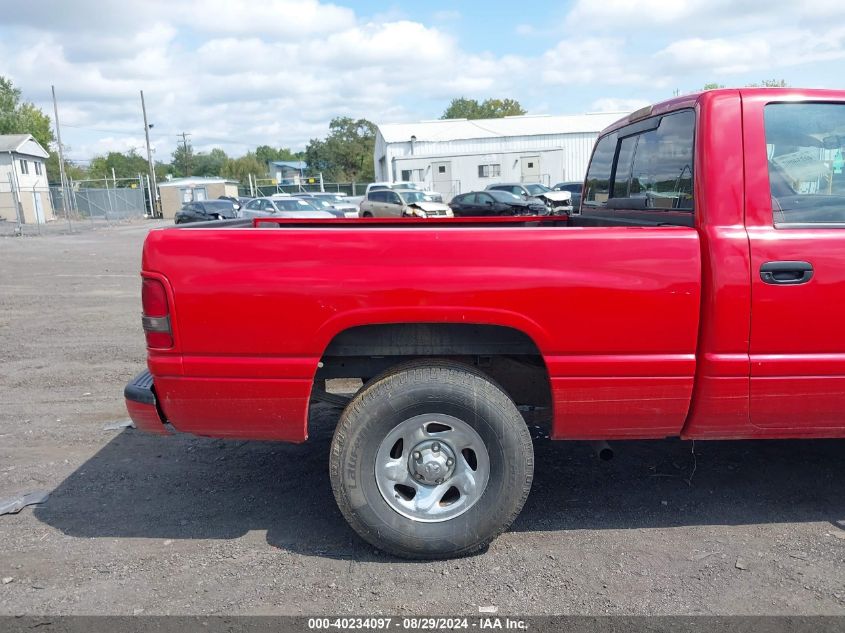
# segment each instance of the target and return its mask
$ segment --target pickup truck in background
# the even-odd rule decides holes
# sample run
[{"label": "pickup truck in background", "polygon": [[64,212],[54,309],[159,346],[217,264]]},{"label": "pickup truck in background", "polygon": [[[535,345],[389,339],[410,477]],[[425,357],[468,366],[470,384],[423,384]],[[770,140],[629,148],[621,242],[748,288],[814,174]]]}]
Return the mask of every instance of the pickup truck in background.
[{"label": "pickup truck in background", "polygon": [[[364,386],[347,402],[336,428],[329,459],[332,488],[341,511],[358,534],[375,546],[401,556],[431,558],[466,555],[486,546],[514,520],[528,495],[535,466],[531,438],[519,407],[528,406],[547,412],[550,436],[558,440],[781,438],[845,437],[845,149],[845,91],[778,89],[723,89],[685,96],[639,110],[606,129],[597,140],[588,169],[581,206],[571,217],[300,221],[267,218],[152,230],[143,248],[143,322],[148,348],[148,369],[126,387],[127,407],[138,427],[158,434],[176,430],[207,436],[304,442],[308,437],[309,403],[324,396],[327,378],[361,378]],[[220,319],[240,325],[221,334]]]}]

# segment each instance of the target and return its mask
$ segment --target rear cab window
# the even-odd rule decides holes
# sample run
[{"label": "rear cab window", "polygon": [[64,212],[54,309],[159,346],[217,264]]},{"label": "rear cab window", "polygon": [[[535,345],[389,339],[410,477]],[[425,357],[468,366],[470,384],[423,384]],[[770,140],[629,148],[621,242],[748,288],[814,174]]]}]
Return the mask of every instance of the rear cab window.
[{"label": "rear cab window", "polygon": [[694,226],[694,214],[693,159],[694,155],[695,115],[692,110],[680,110],[633,123],[599,139],[588,170],[579,223],[597,225]]},{"label": "rear cab window", "polygon": [[764,110],[765,137],[773,220],[774,226],[781,229],[809,227],[845,228],[845,103],[769,103]]}]

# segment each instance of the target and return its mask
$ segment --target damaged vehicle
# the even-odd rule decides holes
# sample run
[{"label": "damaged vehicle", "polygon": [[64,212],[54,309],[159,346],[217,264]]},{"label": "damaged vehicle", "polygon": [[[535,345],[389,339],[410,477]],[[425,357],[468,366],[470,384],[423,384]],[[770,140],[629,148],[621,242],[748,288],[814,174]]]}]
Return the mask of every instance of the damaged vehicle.
[{"label": "damaged vehicle", "polygon": [[521,197],[526,200],[535,199],[542,201],[553,215],[567,215],[571,214],[573,207],[571,191],[556,191],[540,183],[498,183],[486,187],[486,191],[505,191]]},{"label": "damaged vehicle", "polygon": [[359,209],[359,217],[365,218],[382,217],[453,217],[453,213],[449,206],[443,203],[430,201],[428,197],[424,192],[413,189],[396,190],[388,189],[376,189],[369,192],[365,200],[361,202]]}]

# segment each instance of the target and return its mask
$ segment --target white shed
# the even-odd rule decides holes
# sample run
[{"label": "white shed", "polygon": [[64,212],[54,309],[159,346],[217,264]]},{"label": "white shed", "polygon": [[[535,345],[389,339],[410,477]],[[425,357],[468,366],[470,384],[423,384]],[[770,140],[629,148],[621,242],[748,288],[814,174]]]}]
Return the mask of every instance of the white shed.
[{"label": "white shed", "polygon": [[583,180],[594,142],[601,130],[624,116],[626,112],[554,116],[546,115],[534,116],[530,115],[478,120],[456,119],[434,120],[403,124],[384,124],[377,127],[374,157],[376,181],[417,181],[442,194],[446,200],[457,194],[480,189],[497,182],[539,182],[553,187],[558,182]]},{"label": "white shed", "polygon": [[45,163],[50,154],[29,134],[0,135],[0,220],[24,223],[36,223],[40,224],[53,219],[53,211]]}]

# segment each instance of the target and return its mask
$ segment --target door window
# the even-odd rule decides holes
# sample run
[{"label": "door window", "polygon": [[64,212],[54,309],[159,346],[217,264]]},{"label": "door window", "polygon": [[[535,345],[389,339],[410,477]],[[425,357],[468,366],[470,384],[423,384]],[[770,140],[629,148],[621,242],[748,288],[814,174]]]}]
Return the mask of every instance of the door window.
[{"label": "door window", "polygon": [[781,228],[796,228],[805,225],[824,225],[845,229],[845,104],[833,103],[775,103],[765,106],[764,118],[767,156],[774,226]]},{"label": "door window", "polygon": [[610,196],[611,171],[613,166],[617,143],[617,133],[612,133],[600,139],[595,148],[586,177],[586,190],[582,204],[589,207],[604,206]]},{"label": "door window", "polygon": [[692,226],[694,202],[693,171],[695,116],[693,110],[684,110],[631,124],[598,140],[588,171],[581,213],[584,218],[600,224],[631,225],[671,225]]}]

